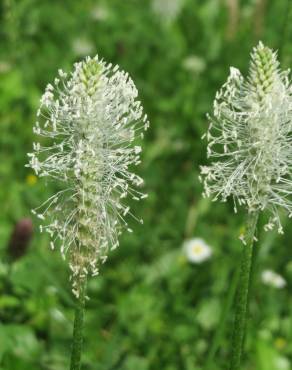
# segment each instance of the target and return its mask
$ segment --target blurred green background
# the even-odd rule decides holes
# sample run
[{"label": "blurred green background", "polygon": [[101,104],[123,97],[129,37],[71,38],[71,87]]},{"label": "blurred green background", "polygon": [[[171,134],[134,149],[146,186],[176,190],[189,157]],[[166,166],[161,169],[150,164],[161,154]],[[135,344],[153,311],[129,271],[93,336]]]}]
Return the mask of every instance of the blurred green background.
[{"label": "blurred green background", "polygon": [[[244,222],[244,211],[234,217],[232,204],[211,203],[201,197],[202,187],[198,180],[199,165],[206,163],[206,143],[200,139],[207,127],[206,113],[212,111],[212,102],[216,91],[226,80],[231,65],[247,72],[250,49],[261,39],[268,46],[278,49],[282,67],[287,68],[292,65],[292,8],[291,0],[86,0],[0,0],[0,177],[1,181],[0,196],[0,370],[68,370],[74,305],[68,280],[68,268],[58,252],[49,251],[47,237],[39,233],[37,220],[33,218],[34,236],[26,254],[12,263],[7,259],[7,247],[15,224],[24,217],[31,217],[30,211],[54,192],[54,185],[36,177],[25,165],[34,139],[32,128],[41,95],[47,83],[53,80],[59,68],[70,71],[73,63],[88,55],[98,55],[128,71],[138,87],[140,98],[152,124],[144,142],[143,162],[138,171],[144,179],[149,198],[133,206],[136,214],[144,219],[144,226],[131,222],[135,233],[122,235],[120,248],[110,254],[109,261],[101,268],[101,275],[90,281],[85,326],[83,370],[218,370],[227,368],[233,297],[241,246],[239,238]],[[249,355],[244,361],[243,370],[292,370],[292,266],[291,251],[292,229],[290,221],[283,218],[285,234],[279,237],[275,232],[264,233],[259,226],[256,264],[246,345]],[[182,243],[193,236],[203,238],[213,251],[212,257],[200,264],[191,264],[183,253]],[[281,273],[287,283],[282,290],[262,283],[261,274],[267,268]]]}]

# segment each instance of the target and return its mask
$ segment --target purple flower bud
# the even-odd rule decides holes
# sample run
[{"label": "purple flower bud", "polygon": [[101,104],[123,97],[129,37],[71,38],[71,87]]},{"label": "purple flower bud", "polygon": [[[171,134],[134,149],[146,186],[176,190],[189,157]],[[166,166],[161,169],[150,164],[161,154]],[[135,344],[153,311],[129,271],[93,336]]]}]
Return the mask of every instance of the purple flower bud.
[{"label": "purple flower bud", "polygon": [[25,218],[17,222],[12,232],[8,246],[7,251],[8,255],[12,260],[16,260],[22,257],[26,252],[29,246],[29,244],[33,234],[33,225],[31,219]]}]

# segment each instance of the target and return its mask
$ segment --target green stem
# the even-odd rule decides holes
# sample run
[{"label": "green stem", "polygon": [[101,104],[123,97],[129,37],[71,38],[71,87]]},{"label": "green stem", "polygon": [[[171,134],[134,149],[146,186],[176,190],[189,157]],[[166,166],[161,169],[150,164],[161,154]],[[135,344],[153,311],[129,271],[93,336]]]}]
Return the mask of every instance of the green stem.
[{"label": "green stem", "polygon": [[73,334],[73,339],[71,357],[71,361],[70,370],[80,370],[81,366],[81,359],[83,339],[83,329],[84,315],[85,301],[86,283],[86,279],[83,279],[80,283],[80,292],[78,300],[76,306],[75,310],[75,314]]},{"label": "green stem", "polygon": [[235,318],[233,329],[232,344],[232,352],[231,357],[230,370],[239,370],[240,368],[244,340],[246,328],[246,321],[248,304],[250,281],[253,258],[253,245],[258,216],[258,212],[250,212],[247,223],[245,241],[246,243],[243,248],[240,274],[237,294]]},{"label": "green stem", "polygon": [[236,290],[238,283],[240,269],[238,267],[234,272],[232,278],[231,284],[229,287],[227,296],[220,317],[219,324],[212,342],[211,345],[204,368],[204,370],[209,370],[214,368],[214,357],[219,347],[222,342],[222,338],[223,338],[226,326],[226,322],[233,302]]}]

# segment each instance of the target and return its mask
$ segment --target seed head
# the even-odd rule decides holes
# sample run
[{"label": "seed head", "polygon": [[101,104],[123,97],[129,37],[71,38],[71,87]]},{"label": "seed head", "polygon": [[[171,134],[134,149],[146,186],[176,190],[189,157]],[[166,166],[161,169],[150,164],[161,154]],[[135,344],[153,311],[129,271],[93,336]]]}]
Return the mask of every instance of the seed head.
[{"label": "seed head", "polygon": [[108,250],[118,247],[118,236],[124,226],[130,233],[131,231],[125,219],[126,214],[133,216],[125,198],[130,197],[137,201],[148,196],[135,189],[143,184],[143,180],[130,169],[139,164],[141,147],[134,144],[134,140],[149,127],[148,121],[137,98],[138,92],[133,82],[127,73],[120,71],[118,66],[107,64],[96,57],[92,59],[88,57],[84,61],[75,64],[73,72],[69,75],[61,70],[53,85],[49,84],[42,98],[38,114],[39,119],[34,128],[35,133],[49,139],[49,146],[44,146],[39,143],[34,143],[34,152],[29,154],[30,160],[29,166],[33,168],[36,174],[56,180],[62,189],[51,197],[35,212],[40,219],[48,219],[49,223],[40,227],[51,235],[51,247],[54,248],[56,239],[61,239],[61,252],[64,257],[69,251],[73,285],[73,292],[78,295],[78,281],[88,274],[98,275],[98,264],[107,260]]},{"label": "seed head", "polygon": [[288,77],[289,71],[281,71],[277,59],[277,54],[260,42],[257,47],[253,49],[248,76],[244,79],[239,70],[231,68],[227,81],[217,93],[215,98],[213,115],[209,117],[210,125],[206,135],[208,143],[207,151],[208,157],[214,159],[210,166],[201,166],[201,172],[204,184],[204,196],[212,196],[214,200],[220,199],[225,202],[229,196],[233,198],[235,211],[237,210],[237,205],[243,205],[251,212],[258,210],[269,210],[271,216],[265,229],[269,229],[277,225],[278,231],[282,232],[279,216],[279,208],[284,208],[292,217],[292,203],[290,199],[292,192],[292,107],[291,86]]}]

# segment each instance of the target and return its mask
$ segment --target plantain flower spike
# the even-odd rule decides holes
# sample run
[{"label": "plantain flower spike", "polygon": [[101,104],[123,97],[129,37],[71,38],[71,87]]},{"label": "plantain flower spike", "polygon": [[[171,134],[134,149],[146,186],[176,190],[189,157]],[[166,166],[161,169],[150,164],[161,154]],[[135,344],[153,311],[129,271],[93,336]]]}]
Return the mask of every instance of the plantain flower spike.
[{"label": "plantain flower spike", "polygon": [[44,146],[37,142],[33,144],[34,152],[29,154],[30,159],[29,166],[33,168],[37,175],[50,178],[58,183],[60,190],[34,211],[41,220],[48,220],[41,227],[41,231],[47,231],[51,237],[51,248],[53,249],[58,238],[63,257],[68,254],[73,293],[78,297],[80,282],[88,275],[98,275],[99,265],[107,259],[109,249],[115,249],[119,244],[118,237],[124,227],[132,233],[125,218],[128,214],[136,218],[131,212],[126,198],[130,197],[136,201],[148,197],[138,189],[143,183],[143,179],[132,171],[132,167],[140,164],[141,147],[133,143],[137,137],[143,138],[143,133],[150,125],[137,98],[138,92],[132,80],[126,72],[120,71],[118,66],[107,64],[96,56],[75,64],[73,72],[68,74],[60,70],[53,86],[49,83],[42,97],[34,132],[44,138],[49,138],[49,146]]},{"label": "plantain flower spike", "polygon": [[213,115],[208,117],[210,122],[209,129],[205,135],[208,141],[207,156],[213,160],[209,166],[201,166],[201,179],[204,184],[204,196],[226,201],[228,197],[233,197],[235,213],[238,205],[244,205],[249,212],[268,210],[270,215],[269,222],[264,226],[266,230],[277,227],[279,232],[283,232],[279,216],[279,208],[285,209],[290,217],[292,216],[292,203],[290,198],[292,191],[292,91],[289,79],[289,70],[281,71],[277,58],[277,54],[260,42],[252,51],[248,77],[244,78],[238,69],[231,68],[227,81],[216,94]]}]

